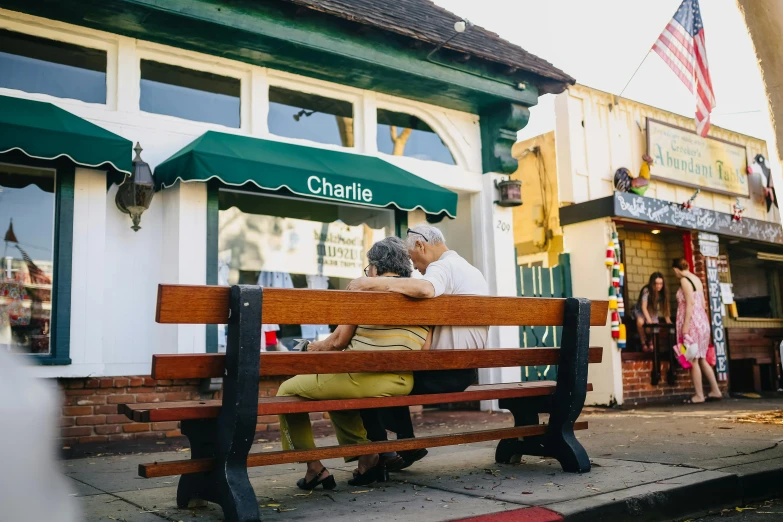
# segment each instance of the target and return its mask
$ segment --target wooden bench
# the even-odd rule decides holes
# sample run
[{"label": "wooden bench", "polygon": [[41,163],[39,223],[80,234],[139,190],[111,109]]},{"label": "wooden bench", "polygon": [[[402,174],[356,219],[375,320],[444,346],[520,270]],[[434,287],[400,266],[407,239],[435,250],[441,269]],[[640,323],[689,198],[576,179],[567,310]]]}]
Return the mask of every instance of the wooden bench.
[{"label": "wooden bench", "polygon": [[[556,457],[566,472],[589,472],[589,457],[574,435],[574,429],[587,429],[587,422],[577,422],[588,390],[587,364],[601,361],[602,348],[589,348],[589,327],[606,324],[607,303],[576,299],[511,298],[468,296],[448,296],[419,301],[396,294],[318,290],[266,289],[253,286],[159,286],[156,322],[171,324],[229,324],[226,354],[153,355],[151,376],[156,379],[223,378],[223,400],[120,405],[120,411],[137,422],[178,421],[191,446],[191,459],[139,465],[139,475],[145,478],[180,475],[176,504],[183,509],[193,500],[206,500],[221,504],[226,521],[253,521],[259,518],[257,502],[246,471],[249,467],[497,440],[496,461],[507,462],[516,454],[525,453]],[[347,446],[322,447],[312,450],[273,451],[249,454],[255,434],[257,415],[263,415],[419,405],[496,399],[514,415],[515,427]],[[260,353],[262,316],[265,324],[412,324],[477,326],[488,325],[563,326],[561,348],[412,351],[370,352]],[[473,386],[461,393],[318,401],[290,397],[258,398],[259,377],[320,373],[377,372],[461,369],[559,364],[557,382],[547,381]],[[549,425],[540,425],[538,413],[550,413]]]}]

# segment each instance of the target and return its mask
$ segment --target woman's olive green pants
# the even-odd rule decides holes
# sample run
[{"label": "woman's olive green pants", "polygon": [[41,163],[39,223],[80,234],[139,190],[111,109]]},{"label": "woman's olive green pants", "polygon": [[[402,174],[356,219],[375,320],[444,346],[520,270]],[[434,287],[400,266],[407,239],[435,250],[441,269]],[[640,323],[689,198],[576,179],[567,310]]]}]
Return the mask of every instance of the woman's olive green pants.
[{"label": "woman's olive green pants", "polygon": [[[351,399],[375,397],[402,396],[410,394],[413,384],[412,373],[354,373],[352,374],[325,374],[299,375],[283,382],[278,391],[277,396],[297,396],[314,400],[333,399]],[[280,421],[281,440],[284,449],[312,449],[316,447],[308,412],[279,415]],[[329,415],[340,445],[365,443],[369,441],[359,411],[330,411]],[[355,460],[355,456],[346,460]]]}]

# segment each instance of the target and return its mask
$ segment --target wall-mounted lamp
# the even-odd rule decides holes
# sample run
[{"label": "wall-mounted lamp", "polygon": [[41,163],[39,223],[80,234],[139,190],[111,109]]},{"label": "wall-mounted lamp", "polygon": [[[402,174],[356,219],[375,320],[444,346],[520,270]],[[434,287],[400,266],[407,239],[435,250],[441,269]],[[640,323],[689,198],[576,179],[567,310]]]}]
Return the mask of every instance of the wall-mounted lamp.
[{"label": "wall-mounted lamp", "polygon": [[142,213],[149,208],[154,195],[154,179],[151,169],[147,163],[142,160],[140,155],[143,150],[138,142],[134,149],[136,155],[133,161],[133,170],[132,175],[121,184],[115,198],[115,202],[119,210],[131,216],[133,224],[132,229],[137,232],[141,227],[139,225]]},{"label": "wall-mounted lamp", "polygon": [[657,235],[660,234],[661,231],[658,229],[655,229],[651,230],[651,232],[653,235]]},{"label": "wall-mounted lamp", "polygon": [[495,185],[499,192],[500,199],[493,202],[502,207],[513,207],[522,205],[521,190],[521,180],[506,179],[499,182],[495,181]]}]

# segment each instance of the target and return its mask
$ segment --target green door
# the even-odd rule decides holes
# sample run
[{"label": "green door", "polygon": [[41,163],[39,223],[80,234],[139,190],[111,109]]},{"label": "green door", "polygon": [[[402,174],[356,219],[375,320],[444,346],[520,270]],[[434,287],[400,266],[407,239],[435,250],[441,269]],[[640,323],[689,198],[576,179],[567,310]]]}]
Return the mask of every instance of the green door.
[{"label": "green door", "polygon": [[[558,261],[559,265],[550,268],[536,267],[518,267],[517,282],[518,295],[522,297],[546,297],[563,298],[571,296],[571,283],[570,260],[569,254],[560,254]],[[523,348],[544,347],[556,347],[560,346],[562,327],[540,327],[520,326],[520,343]],[[545,366],[522,367],[522,381],[557,380],[557,366],[549,365]]]}]

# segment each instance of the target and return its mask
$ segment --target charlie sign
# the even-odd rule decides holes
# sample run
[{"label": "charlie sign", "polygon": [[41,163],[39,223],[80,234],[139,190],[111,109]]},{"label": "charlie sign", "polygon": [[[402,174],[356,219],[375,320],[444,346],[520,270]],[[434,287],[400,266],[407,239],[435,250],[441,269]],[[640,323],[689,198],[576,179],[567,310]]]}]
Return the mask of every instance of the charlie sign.
[{"label": "charlie sign", "polygon": [[693,132],[648,118],[647,122],[648,154],[655,160],[650,172],[653,178],[695,188],[730,195],[749,197],[749,186],[747,178],[747,153],[745,147],[714,138],[704,138]]}]

